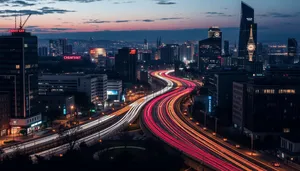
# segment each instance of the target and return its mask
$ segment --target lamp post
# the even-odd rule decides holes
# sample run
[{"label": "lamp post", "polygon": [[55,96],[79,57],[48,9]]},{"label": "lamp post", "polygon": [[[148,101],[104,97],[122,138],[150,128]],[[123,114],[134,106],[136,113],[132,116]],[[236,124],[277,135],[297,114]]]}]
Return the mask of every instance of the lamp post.
[{"label": "lamp post", "polygon": [[[73,117],[73,112],[74,106],[72,104],[70,107],[71,111],[71,112],[70,116],[71,114],[69,121],[70,122],[72,117]],[[71,127],[71,123],[68,124],[70,124],[70,128]]]},{"label": "lamp post", "polygon": [[215,117],[215,133],[217,133],[217,128],[218,118]]},{"label": "lamp post", "polygon": [[74,107],[73,105],[70,106],[71,112],[71,117],[73,115],[73,111]]},{"label": "lamp post", "polygon": [[253,154],[253,150],[254,142],[254,136],[252,131],[251,136],[251,156]]}]

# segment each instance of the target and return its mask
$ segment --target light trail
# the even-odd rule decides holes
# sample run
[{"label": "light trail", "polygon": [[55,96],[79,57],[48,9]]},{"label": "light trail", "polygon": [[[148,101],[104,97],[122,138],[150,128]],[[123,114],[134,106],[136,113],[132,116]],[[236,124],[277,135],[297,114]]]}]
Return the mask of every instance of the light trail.
[{"label": "light trail", "polygon": [[[1,155],[4,155],[12,153],[16,151],[17,150],[24,150],[28,148],[32,148],[33,147],[41,144],[58,140],[60,138],[62,138],[71,133],[74,129],[78,129],[79,128],[71,128],[70,130],[66,130],[65,132],[60,135],[57,133],[49,135],[45,137],[40,138],[31,140],[23,143],[21,143],[7,147],[2,149],[4,153]],[[97,119],[81,125],[80,124],[79,129],[80,132],[100,125],[114,118],[115,117],[120,115],[128,111],[133,108],[136,104],[141,104],[144,100],[144,98],[140,98],[133,103],[117,111],[116,111],[109,115],[101,117]]]},{"label": "light trail", "polygon": [[[249,171],[254,170],[264,171],[265,170],[277,170],[263,163],[250,161],[244,155],[238,154],[235,150],[229,149],[207,137],[190,126],[190,123],[196,124],[187,119],[184,121],[175,110],[176,105],[179,100],[186,95],[192,92],[196,86],[193,82],[171,76],[167,74],[162,74],[164,78],[163,80],[167,79],[172,81],[177,84],[177,88],[174,90],[151,101],[146,107],[144,111],[144,115],[143,119],[146,126],[153,134],[172,146],[183,152],[185,154],[218,170],[240,170],[240,169]],[[179,112],[181,116],[184,114]]]},{"label": "light trail", "polygon": [[[122,129],[126,127],[137,118],[141,110],[144,106],[146,104],[153,99],[158,96],[167,92],[173,88],[173,82],[162,77],[160,72],[153,72],[152,75],[157,77],[167,82],[167,86],[161,90],[157,92],[153,93],[142,98],[131,104],[132,107],[122,118],[112,125],[104,129],[99,132],[93,134],[80,139],[76,142],[76,146],[77,148],[80,143],[84,142],[90,145],[95,143],[99,141],[99,139],[104,138],[117,132]],[[60,146],[32,155],[31,156],[34,161],[36,155],[39,156],[43,156],[45,157],[53,155],[60,154],[65,152],[70,148],[68,143]],[[173,71],[164,71],[168,73]]]}]

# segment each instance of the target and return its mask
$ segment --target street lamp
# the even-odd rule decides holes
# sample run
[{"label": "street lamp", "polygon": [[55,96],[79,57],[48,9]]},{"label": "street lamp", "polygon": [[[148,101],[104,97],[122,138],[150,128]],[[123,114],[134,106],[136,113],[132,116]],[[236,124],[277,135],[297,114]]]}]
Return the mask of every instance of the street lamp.
[{"label": "street lamp", "polygon": [[70,106],[71,112],[71,116],[73,113],[74,106],[72,105]]}]

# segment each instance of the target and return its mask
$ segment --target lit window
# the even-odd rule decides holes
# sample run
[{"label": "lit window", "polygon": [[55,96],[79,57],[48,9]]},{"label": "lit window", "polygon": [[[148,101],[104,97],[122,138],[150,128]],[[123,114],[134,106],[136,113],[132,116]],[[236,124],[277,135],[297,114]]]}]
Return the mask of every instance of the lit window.
[{"label": "lit window", "polygon": [[20,65],[16,65],[16,69],[20,69]]},{"label": "lit window", "polygon": [[28,44],[24,44],[24,48],[27,48],[28,46]]},{"label": "lit window", "polygon": [[273,89],[264,89],[264,94],[274,94],[275,92],[275,90]]},{"label": "lit window", "polygon": [[289,133],[290,131],[290,129],[288,128],[283,128],[283,132],[285,133]]},{"label": "lit window", "polygon": [[281,89],[277,92],[279,92],[279,94],[295,94],[295,90],[293,89]]},{"label": "lit window", "polygon": [[26,65],[25,67],[26,69],[31,68],[31,65]]}]

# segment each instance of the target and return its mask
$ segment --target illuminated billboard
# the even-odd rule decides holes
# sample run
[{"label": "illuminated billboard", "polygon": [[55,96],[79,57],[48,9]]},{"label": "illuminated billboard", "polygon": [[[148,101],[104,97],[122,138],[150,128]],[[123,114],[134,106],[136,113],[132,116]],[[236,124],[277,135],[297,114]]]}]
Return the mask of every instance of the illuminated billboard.
[{"label": "illuminated billboard", "polygon": [[212,111],[212,96],[208,96],[209,103],[208,106],[208,112],[211,113]]},{"label": "illuminated billboard", "polygon": [[92,62],[98,63],[98,58],[101,57],[105,57],[107,56],[106,51],[104,48],[93,48],[89,50],[89,54]]},{"label": "illuminated billboard", "polygon": [[137,50],[135,49],[131,49],[129,54],[132,55],[133,55],[137,54]]},{"label": "illuminated billboard", "polygon": [[9,32],[12,33],[24,33],[26,31],[23,29],[10,29]]},{"label": "illuminated billboard", "polygon": [[117,90],[109,90],[108,92],[107,90],[107,95],[118,95],[119,94]]},{"label": "illuminated billboard", "polygon": [[81,56],[75,55],[77,56],[73,55],[75,56],[71,55],[72,56],[68,55],[70,56],[64,56],[63,59],[66,60],[81,60]]}]

